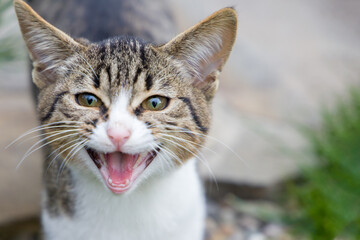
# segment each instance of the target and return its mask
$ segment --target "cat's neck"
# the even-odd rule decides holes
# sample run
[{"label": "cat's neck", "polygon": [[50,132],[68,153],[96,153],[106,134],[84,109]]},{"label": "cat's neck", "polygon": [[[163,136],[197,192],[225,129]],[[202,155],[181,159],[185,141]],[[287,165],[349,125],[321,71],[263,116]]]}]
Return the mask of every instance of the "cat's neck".
[{"label": "cat's neck", "polygon": [[[67,232],[79,232],[79,236],[69,236],[64,232],[62,236],[54,239],[63,239],[67,238],[76,239],[105,239],[112,239],[111,236],[119,236],[115,239],[178,239],[173,235],[166,235],[176,233],[180,239],[201,239],[201,234],[197,229],[202,229],[198,224],[202,225],[204,216],[203,199],[199,178],[196,172],[195,160],[190,160],[174,172],[151,179],[129,194],[115,195],[106,188],[100,184],[95,184],[86,177],[79,173],[74,174],[75,210],[73,217],[77,221],[72,221],[72,225],[68,225],[69,217],[58,218],[54,222],[44,210],[43,215],[44,224],[49,226],[45,229],[54,228],[59,228],[61,225],[72,228]],[[185,238],[183,234],[191,234]]]}]

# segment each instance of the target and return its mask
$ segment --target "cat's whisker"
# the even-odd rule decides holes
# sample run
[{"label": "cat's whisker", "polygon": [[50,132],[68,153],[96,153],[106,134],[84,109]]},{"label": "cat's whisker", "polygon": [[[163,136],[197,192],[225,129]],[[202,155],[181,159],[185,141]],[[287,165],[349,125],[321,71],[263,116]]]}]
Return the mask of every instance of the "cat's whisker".
[{"label": "cat's whisker", "polygon": [[[45,138],[39,141],[35,144],[25,153],[23,157],[20,161],[16,167],[16,171],[18,169],[25,159],[29,156],[34,152],[54,142],[71,136],[77,135],[80,133],[75,133],[71,134],[68,134],[64,136],[59,137],[49,142],[47,142],[38,147],[31,151],[30,149],[33,149],[34,147],[35,146],[43,141],[47,140]],[[51,135],[50,137],[52,137]]]},{"label": "cat's whisker", "polygon": [[94,122],[90,117],[85,115],[84,117],[90,122],[94,124]]},{"label": "cat's whisker", "polygon": [[78,69],[73,67],[72,70],[76,70],[74,72],[78,73],[84,76],[89,80],[92,82],[93,81],[91,76],[94,74],[92,73],[87,69],[82,66],[83,65],[81,65],[76,66],[80,68],[80,70],[82,70],[85,72],[79,71],[78,70]]},{"label": "cat's whisker", "polygon": [[158,133],[161,135],[173,138],[174,139],[176,139],[185,143],[205,149],[215,154],[219,154],[218,153],[207,147],[201,144],[185,139],[171,135],[162,133]]},{"label": "cat's whisker", "polygon": [[173,146],[177,145],[176,146],[180,147],[185,150],[192,154],[195,158],[196,156],[196,154],[186,147],[175,141],[169,139],[165,137],[163,137],[160,139],[167,141],[169,143],[171,143],[175,145]]},{"label": "cat's whisker", "polygon": [[60,133],[64,133],[73,131],[77,131],[79,129],[73,129],[71,130],[62,130],[47,132],[37,135],[24,139],[18,143],[16,144],[20,145],[24,143],[25,142],[38,138],[45,136],[48,136],[50,134]]},{"label": "cat's whisker", "polygon": [[161,167],[163,172],[165,172],[164,163],[165,161],[166,163],[166,159],[164,159],[164,158],[160,153],[157,149],[156,151],[156,147],[153,147],[153,151],[154,151],[157,153],[157,157],[159,157],[161,161],[160,160],[161,164]]},{"label": "cat's whisker", "polygon": [[[191,131],[188,129],[175,126],[171,125],[162,125],[158,127],[166,127],[175,129],[179,129],[182,131],[173,130],[175,131],[169,130],[161,130],[163,131],[158,134],[162,135],[161,134],[167,137],[169,137],[173,139],[176,139],[184,143],[188,144],[192,146],[196,145],[203,148],[208,150],[214,153],[216,153],[216,152],[207,147],[197,143],[181,138],[172,135],[166,134],[164,134],[164,132],[169,133],[173,132],[174,133],[191,133],[195,134],[200,137],[206,138],[208,136],[207,135],[196,133],[198,132]],[[198,154],[196,154],[183,146],[183,145],[174,141],[171,141],[173,146],[174,145],[178,146],[187,151],[188,151],[203,164],[207,168],[209,173],[216,184],[217,187],[217,181],[215,176],[210,166],[203,155],[201,153],[200,150],[196,150]],[[166,139],[169,143],[169,139],[163,138],[161,139]],[[198,156],[201,154],[202,156],[203,157]]]},{"label": "cat's whisker", "polygon": [[205,157],[200,151],[201,150],[197,150],[197,153],[202,157],[200,158],[201,157],[198,158],[200,161],[206,168],[210,176],[210,180],[211,178],[214,182],[217,190],[219,191],[219,188],[217,180],[215,175],[208,162]]},{"label": "cat's whisker", "polygon": [[[59,177],[60,176],[66,166],[67,163],[71,161],[76,154],[87,144],[88,140],[84,140],[82,141],[81,141],[74,146],[72,150],[71,150],[63,161],[59,169],[59,171],[57,177],[57,182]],[[72,155],[69,157],[70,153]]]},{"label": "cat's whisker", "polygon": [[183,165],[183,163],[179,157],[168,148],[164,147],[166,146],[162,146],[159,148],[163,151],[164,151],[173,158],[181,165]]},{"label": "cat's whisker", "polygon": [[49,126],[51,125],[63,123],[69,122],[67,123],[81,123],[83,122],[79,122],[73,121],[75,122],[69,121],[58,121],[60,122],[55,122],[38,126],[27,131],[18,137],[14,140],[8,145],[4,148],[6,149],[8,148],[22,138],[26,136],[35,132],[47,129],[55,128],[59,128],[64,127],[64,128],[71,127],[77,127],[79,126],[67,125],[63,125]]},{"label": "cat's whisker", "polygon": [[66,133],[72,132],[76,132],[79,130],[77,129],[70,129],[72,130],[56,131],[56,133],[53,132],[47,133],[51,135],[49,135],[43,138],[42,138],[30,147],[26,153],[25,154],[25,155],[33,149],[37,145],[44,141],[45,141],[50,138]]},{"label": "cat's whisker", "polygon": [[[78,143],[79,139],[74,139],[76,140],[73,140],[63,145],[62,145],[53,151],[48,157],[48,158],[57,152],[59,153],[52,159],[48,165],[47,169],[46,170],[45,175],[46,175],[49,169],[52,165],[53,163],[60,155],[76,145]],[[62,148],[66,147],[65,149],[61,150]],[[70,145],[71,146],[67,147],[66,146]],[[59,152],[57,151],[62,150]]]},{"label": "cat's whisker", "polygon": [[[62,145],[53,151],[48,157],[52,156],[54,153],[63,147],[69,144],[70,143],[65,143],[67,144],[63,145]],[[86,138],[88,138],[88,136],[86,134],[80,132],[78,133],[82,135]],[[71,142],[78,141],[78,139],[77,139],[73,140],[70,142],[71,144]]]},{"label": "cat's whisker", "polygon": [[85,63],[89,66],[93,73],[95,77],[99,80],[99,78],[93,68],[89,63],[80,53],[75,50],[72,50],[79,55],[81,59],[85,61]]},{"label": "cat's whisker", "polygon": [[[243,158],[242,158],[230,147],[226,144],[220,140],[212,136],[203,134],[196,132],[188,130],[184,131],[177,131],[166,130],[162,131],[165,132],[169,133],[171,132],[178,133],[190,133],[196,135],[213,140],[222,145],[238,158],[243,164],[247,166],[246,160],[245,162]],[[172,127],[176,127],[175,128],[181,129],[181,128],[174,126],[169,125]]]},{"label": "cat's whisker", "polygon": [[[156,151],[161,160],[161,165],[163,169],[164,172],[164,163],[166,163],[168,167],[168,169],[170,169],[174,168],[174,163],[171,161],[169,160],[171,159],[166,156],[166,152],[164,153],[165,155],[163,156],[162,152],[159,151],[155,148],[154,150]],[[162,146],[158,145],[157,147],[162,151],[164,151],[164,146]]]},{"label": "cat's whisker", "polygon": [[156,78],[161,75],[164,71],[168,71],[168,69],[164,68],[164,69],[157,73],[154,77],[155,78]]},{"label": "cat's whisker", "polygon": [[208,170],[211,176],[217,185],[217,181],[215,176],[211,168],[205,159],[201,158],[198,154],[200,154],[200,152],[201,151],[197,150],[197,154],[185,147],[179,143],[176,142],[168,139],[166,138],[161,138],[174,146],[177,146],[187,151],[193,155],[193,157],[194,157],[200,161]]},{"label": "cat's whisker", "polygon": [[79,71],[74,71],[74,73],[77,73],[86,78],[87,80],[92,81],[90,77],[88,77],[90,76],[84,73]]},{"label": "cat's whisker", "polygon": [[[92,74],[89,70],[85,68],[81,65],[78,65],[76,66],[83,70],[88,74],[87,77],[89,77],[91,79],[90,77]],[[83,73],[84,74],[83,72],[78,71],[79,73]],[[77,69],[75,67],[72,69]]]},{"label": "cat's whisker", "polygon": [[[167,132],[177,132],[181,133],[194,134],[196,133],[199,137],[206,138],[208,135],[198,133],[198,132],[191,131],[190,129],[185,128],[172,125],[166,124],[158,125],[160,124],[154,125],[156,124],[152,124],[152,127],[157,127],[162,130],[160,131]],[[168,130],[163,128],[174,129],[172,130]],[[174,131],[176,130],[182,130],[180,131]]]},{"label": "cat's whisker", "polygon": [[83,141],[80,141],[76,143],[72,146],[72,148],[66,156],[62,161],[62,162],[59,168],[58,173],[57,180],[59,176],[59,175],[63,170],[64,166],[65,168],[66,163],[73,155],[73,153],[75,153],[77,148],[83,144],[83,143],[87,141],[85,140],[81,140]]}]

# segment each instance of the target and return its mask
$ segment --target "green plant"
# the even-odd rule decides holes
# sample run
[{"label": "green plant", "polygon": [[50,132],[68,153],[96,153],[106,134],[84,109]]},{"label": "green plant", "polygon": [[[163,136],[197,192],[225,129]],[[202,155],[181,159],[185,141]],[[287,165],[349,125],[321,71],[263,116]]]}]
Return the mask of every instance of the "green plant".
[{"label": "green plant", "polygon": [[318,163],[317,167],[304,170],[301,183],[291,183],[289,189],[289,195],[295,210],[290,212],[289,218],[295,230],[311,239],[327,240],[332,239],[360,239],[360,89],[352,90],[349,98],[338,105],[332,113],[328,112],[323,114],[323,125],[320,131],[307,131],[308,140],[310,140],[312,151],[316,158]]},{"label": "green plant", "polygon": [[6,16],[9,10],[12,6],[12,1],[8,0],[0,0],[0,53],[0,63],[7,62],[13,60],[18,56],[18,52],[16,48],[19,44],[15,44],[16,40],[16,39],[11,32],[10,34],[9,31],[4,30],[5,26],[8,24]]}]

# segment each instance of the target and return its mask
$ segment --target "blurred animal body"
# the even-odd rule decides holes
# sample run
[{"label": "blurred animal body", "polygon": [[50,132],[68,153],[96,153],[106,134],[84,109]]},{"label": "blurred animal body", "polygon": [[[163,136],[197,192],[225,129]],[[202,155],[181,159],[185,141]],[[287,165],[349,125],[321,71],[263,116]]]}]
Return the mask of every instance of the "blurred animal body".
[{"label": "blurred animal body", "polygon": [[[205,141],[211,118],[211,103],[219,83],[218,76],[230,53],[236,34],[237,19],[235,11],[230,8],[222,9],[171,40],[175,28],[169,10],[162,1],[95,1],[52,1],[43,5],[31,2],[44,17],[70,34],[65,33],[44,20],[28,5],[20,0],[15,0],[14,4],[20,27],[33,64],[32,78],[37,90],[37,108],[41,125],[35,131],[43,131],[42,145],[45,149],[42,224],[45,239],[76,239],[193,240],[203,239],[205,207],[202,187],[196,169],[198,153]],[[112,11],[116,7],[119,11]]]}]

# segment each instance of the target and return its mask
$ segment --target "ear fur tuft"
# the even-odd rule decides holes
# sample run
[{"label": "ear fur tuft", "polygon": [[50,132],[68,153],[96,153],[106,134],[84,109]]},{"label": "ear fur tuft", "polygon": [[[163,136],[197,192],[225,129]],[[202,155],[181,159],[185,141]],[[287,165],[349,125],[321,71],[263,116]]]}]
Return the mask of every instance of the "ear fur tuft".
[{"label": "ear fur tuft", "polygon": [[212,91],[216,91],[217,85],[217,77],[228,58],[235,40],[237,28],[237,18],[236,11],[232,8],[225,8],[216,12],[204,20],[180,34],[169,42],[159,48],[182,62],[186,67],[191,76],[194,78],[194,84],[198,86],[203,87],[209,90],[209,86],[204,86],[210,84],[214,84]]},{"label": "ear fur tuft", "polygon": [[[15,0],[14,3],[15,11],[19,22],[20,28],[34,66],[35,71],[42,72],[43,74],[54,74],[60,65],[70,56],[84,47],[84,46],[74,40],[69,36],[60,30],[56,28],[47,22],[40,16],[27,4],[21,0]],[[45,83],[36,82],[37,79],[34,78],[34,82],[38,87],[42,87]]]}]

